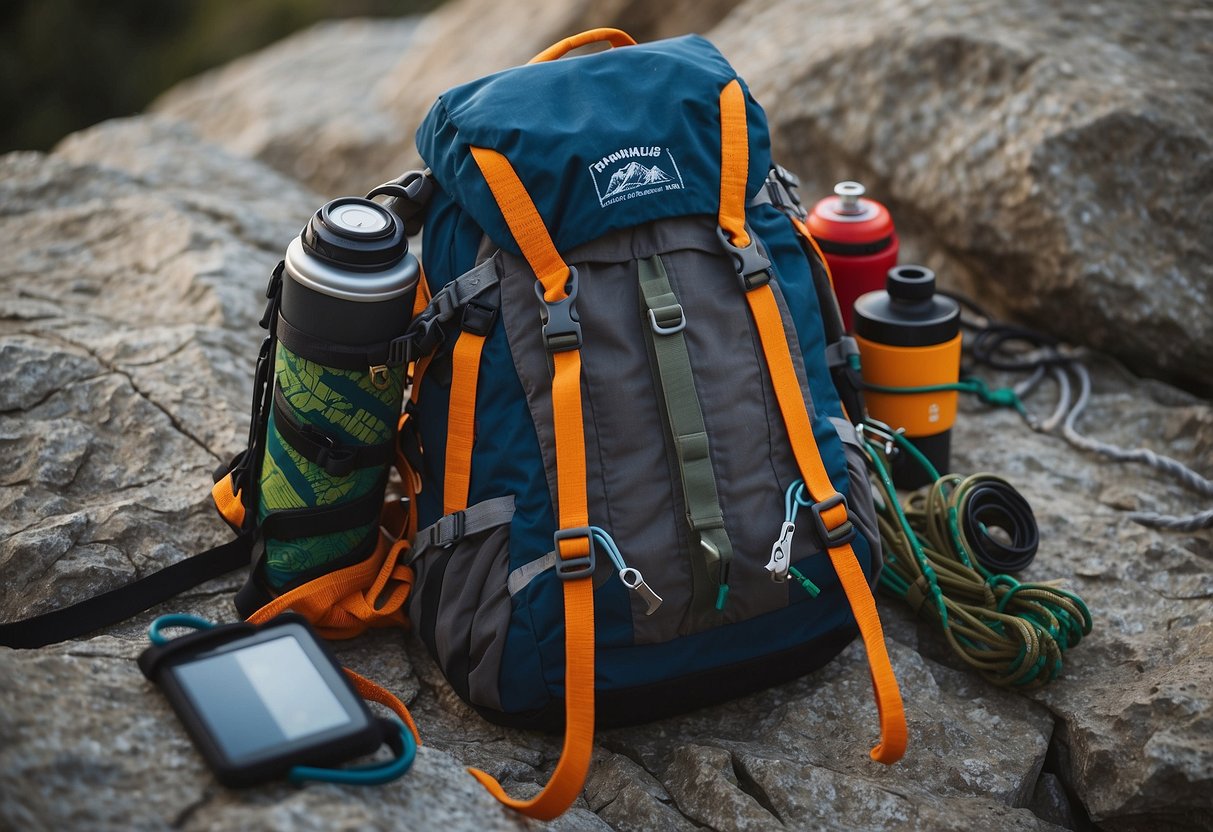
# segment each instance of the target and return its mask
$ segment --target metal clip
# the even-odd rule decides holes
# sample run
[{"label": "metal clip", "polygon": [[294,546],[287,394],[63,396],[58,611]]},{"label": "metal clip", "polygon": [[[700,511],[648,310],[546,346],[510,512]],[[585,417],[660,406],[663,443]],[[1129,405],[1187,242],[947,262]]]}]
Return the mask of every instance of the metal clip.
[{"label": "metal clip", "polygon": [[384,364],[374,365],[369,367],[369,379],[372,386],[379,390],[385,390],[390,386],[391,378],[388,365]]},{"label": "metal clip", "polygon": [[633,568],[627,567],[619,571],[619,578],[626,587],[646,602],[645,616],[650,616],[661,606],[663,600],[644,580],[640,572]]},{"label": "metal clip", "polygon": [[780,534],[772,547],[769,561],[765,566],[766,570],[771,573],[771,581],[779,583],[785,582],[791,565],[791,546],[796,527],[793,522],[785,522],[781,528]]}]

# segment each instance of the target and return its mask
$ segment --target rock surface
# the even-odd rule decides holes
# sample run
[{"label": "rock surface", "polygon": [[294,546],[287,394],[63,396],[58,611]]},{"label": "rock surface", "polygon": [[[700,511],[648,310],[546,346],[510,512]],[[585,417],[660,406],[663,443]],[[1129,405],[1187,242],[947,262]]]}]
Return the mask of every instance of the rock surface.
[{"label": "rock surface", "polygon": [[776,146],[807,179],[803,193],[824,195],[841,179],[859,179],[888,206],[912,243],[905,255],[925,259],[946,280],[1057,335],[1106,350],[1140,372],[1163,373],[1206,395],[1213,391],[1213,204],[1206,197],[1213,180],[1213,9],[1200,0],[1146,6],[1126,0],[1060,5],[1041,0],[984,3],[889,0],[860,4],[751,1],[711,33],[771,116]]},{"label": "rock surface", "polygon": [[449,87],[527,60],[568,35],[595,27],[618,27],[645,41],[691,31],[707,31],[740,0],[677,0],[659,5],[638,0],[578,0],[556,3],[539,0],[497,3],[480,0],[452,0],[420,21],[351,21],[319,24],[266,50],[176,86],[152,104],[152,111],[194,124],[200,134],[238,153],[253,156],[330,197],[362,192],[419,164],[413,146],[414,132],[436,97]]},{"label": "rock surface", "polygon": [[[1091,604],[1096,631],[1067,656],[1063,678],[1031,696],[996,689],[961,668],[936,633],[892,599],[880,599],[892,659],[907,700],[912,746],[903,763],[885,769],[867,758],[877,721],[860,646],[809,677],[717,707],[648,725],[600,732],[586,793],[552,829],[1056,829],[1156,830],[1213,827],[1213,534],[1159,533],[1128,521],[1126,509],[1192,512],[1208,506],[1162,476],[1134,465],[1114,465],[1025,427],[1016,415],[965,404],[953,443],[956,471],[996,470],[1017,485],[1035,508],[1043,539],[1030,578],[1062,580]],[[69,138],[52,155],[12,154],[0,159],[0,287],[0,620],[14,620],[115,586],[228,538],[209,503],[210,470],[242,445],[265,276],[322,197],[263,165],[225,152],[172,122],[141,118],[105,124]],[[558,738],[490,726],[456,698],[416,639],[384,631],[336,647],[342,662],[396,691],[410,704],[426,742],[413,771],[399,784],[372,790],[325,786],[227,791],[214,782],[161,697],[133,664],[153,614],[177,610],[232,621],[231,595],[242,577],[233,574],[95,637],[35,651],[0,650],[0,829],[228,829],[433,828],[473,830],[540,828],[502,809],[462,771],[468,763],[484,767],[516,795],[534,794],[560,754]],[[1109,359],[1093,354],[1094,396],[1081,428],[1103,440],[1160,449],[1213,476],[1213,406],[1161,382],[1138,379]],[[797,88],[771,89],[769,109],[794,107]],[[719,32],[760,25],[755,5]],[[946,255],[951,227],[921,241]],[[1051,409],[1047,385],[1028,402],[1039,413]]]}]

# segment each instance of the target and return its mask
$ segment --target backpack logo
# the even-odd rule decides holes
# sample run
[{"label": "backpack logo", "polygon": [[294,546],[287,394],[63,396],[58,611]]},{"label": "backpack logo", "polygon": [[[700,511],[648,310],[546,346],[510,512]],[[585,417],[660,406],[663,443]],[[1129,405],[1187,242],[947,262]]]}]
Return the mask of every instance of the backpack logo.
[{"label": "backpack logo", "polygon": [[590,165],[589,168],[601,206],[605,207],[630,199],[651,194],[684,189],[684,184],[678,166],[668,148],[651,146],[621,148]]}]

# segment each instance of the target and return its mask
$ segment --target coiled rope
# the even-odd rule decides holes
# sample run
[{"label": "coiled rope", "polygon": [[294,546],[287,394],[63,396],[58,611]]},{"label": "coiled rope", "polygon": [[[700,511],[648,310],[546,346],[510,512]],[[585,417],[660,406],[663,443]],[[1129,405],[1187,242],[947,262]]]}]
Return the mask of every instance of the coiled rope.
[{"label": "coiled rope", "polygon": [[[991,682],[1003,686],[1031,689],[1047,684],[1062,672],[1064,652],[1076,646],[1092,629],[1091,613],[1080,597],[1052,582],[1021,582],[1007,574],[995,573],[981,564],[979,554],[1000,547],[1018,558],[1009,565],[1020,566],[1028,549],[1034,553],[1039,532],[1025,500],[1004,480],[990,474],[940,476],[927,459],[905,438],[872,422],[864,425],[863,445],[876,480],[878,524],[885,554],[885,566],[880,579],[882,589],[904,599],[915,611],[938,624],[956,655]],[[931,473],[935,483],[900,502],[890,475],[888,457],[894,446],[913,457]],[[867,438],[874,434],[884,437],[885,445],[877,446]],[[1003,541],[990,529],[995,524],[1010,541]]]}]

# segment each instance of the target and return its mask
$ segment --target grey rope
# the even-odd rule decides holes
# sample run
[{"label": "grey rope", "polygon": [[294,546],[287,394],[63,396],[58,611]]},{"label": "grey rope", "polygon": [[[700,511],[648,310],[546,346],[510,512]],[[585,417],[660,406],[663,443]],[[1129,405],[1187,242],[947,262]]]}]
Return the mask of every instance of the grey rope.
[{"label": "grey rope", "polygon": [[[1043,433],[1054,434],[1060,424],[1060,435],[1068,444],[1079,449],[1097,453],[1119,462],[1139,463],[1171,476],[1187,488],[1203,496],[1213,496],[1213,481],[1175,459],[1145,448],[1126,448],[1098,440],[1080,433],[1076,426],[1091,398],[1090,372],[1076,356],[1064,364],[1054,364],[1048,370],[1058,387],[1058,400],[1052,414],[1042,422],[1025,412],[1024,418],[1033,429]],[[1213,508],[1188,515],[1172,515],[1153,512],[1130,512],[1129,519],[1142,525],[1174,531],[1193,531],[1213,527]],[[1036,388],[1044,375],[1045,367],[1038,368],[1014,389],[1022,397]],[[1069,371],[1077,377],[1079,392],[1075,401]]]}]

